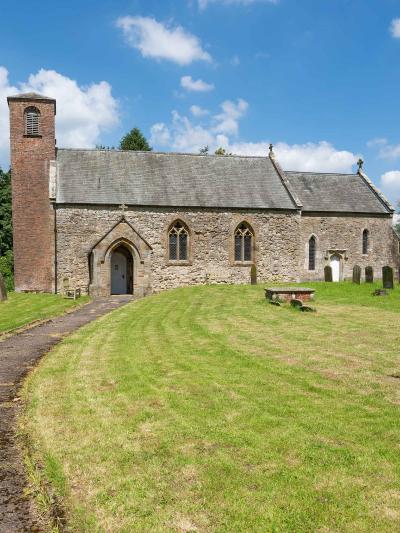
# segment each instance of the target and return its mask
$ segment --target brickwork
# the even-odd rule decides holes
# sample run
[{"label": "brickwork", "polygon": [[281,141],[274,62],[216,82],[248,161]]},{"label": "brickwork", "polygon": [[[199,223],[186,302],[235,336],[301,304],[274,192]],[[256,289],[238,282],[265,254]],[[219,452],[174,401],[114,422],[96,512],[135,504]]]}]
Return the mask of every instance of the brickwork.
[{"label": "brickwork", "polygon": [[[35,291],[52,292],[54,288],[53,284],[54,270],[54,229],[53,208],[49,201],[49,161],[55,159],[55,100],[38,100],[27,98],[14,97],[9,99],[12,185],[13,231],[15,271],[15,286],[17,291]],[[31,106],[35,106],[40,112],[40,136],[30,137],[25,136],[24,110]]]}]

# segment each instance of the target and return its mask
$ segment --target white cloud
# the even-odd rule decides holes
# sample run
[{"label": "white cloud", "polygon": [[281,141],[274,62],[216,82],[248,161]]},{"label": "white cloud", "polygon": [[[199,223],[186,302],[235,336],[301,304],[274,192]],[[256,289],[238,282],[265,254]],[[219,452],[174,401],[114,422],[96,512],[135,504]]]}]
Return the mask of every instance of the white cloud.
[{"label": "white cloud", "polygon": [[[219,147],[225,148],[227,152],[239,155],[258,156],[267,157],[269,141],[247,142],[235,140],[239,131],[239,121],[244,115],[248,108],[248,103],[239,98],[236,103],[228,100],[221,105],[223,112],[209,117],[207,125],[196,123],[174,111],[172,115],[171,124],[153,125],[151,143],[164,149],[171,149],[175,151],[198,153],[199,149],[207,145],[212,153]],[[360,156],[351,152],[337,149],[330,143],[323,141],[316,143],[296,144],[292,145],[282,142],[277,143],[274,148],[278,161],[284,169],[291,170],[328,172],[352,172],[353,166]],[[192,106],[191,111],[195,118],[200,117],[192,109],[197,106]]]},{"label": "white cloud", "polygon": [[395,18],[397,19],[393,19],[390,25],[390,31],[391,33],[394,38],[400,38],[400,18]]},{"label": "white cloud", "polygon": [[193,61],[200,60],[210,62],[211,58],[210,54],[204,51],[198,38],[187,32],[181,26],[171,27],[167,26],[150,17],[138,17],[125,16],[117,19],[116,24],[122,31],[126,42],[131,46],[139,50],[144,57],[169,60],[183,66],[191,64]]},{"label": "white cloud", "polygon": [[239,66],[240,64],[240,59],[238,55],[235,55],[231,58],[230,63],[233,66]]},{"label": "white cloud", "polygon": [[257,2],[264,3],[268,3],[277,4],[279,0],[198,0],[199,8],[202,10],[207,8],[209,4],[214,3],[224,4],[229,5],[243,5],[245,6],[250,5]]},{"label": "white cloud", "polygon": [[201,106],[196,105],[192,105],[190,108],[190,111],[191,113],[194,117],[198,117],[205,116],[209,114],[209,111],[206,109],[199,107]]},{"label": "white cloud", "polygon": [[395,170],[384,173],[381,177],[381,187],[383,191],[388,197],[393,199],[395,202],[399,200],[400,196],[400,170]]},{"label": "white cloud", "polygon": [[381,159],[392,160],[396,159],[400,157],[400,144],[390,144],[388,140],[384,138],[378,138],[370,141],[366,144],[370,148],[378,148],[378,154]]},{"label": "white cloud", "polygon": [[244,100],[239,98],[236,103],[232,101],[228,100],[224,101],[221,106],[222,108],[222,112],[214,117],[217,122],[217,124],[214,129],[215,133],[220,133],[226,135],[232,135],[236,136],[238,133],[239,126],[238,122],[240,118],[244,116],[248,108],[248,103]]},{"label": "white cloud", "polygon": [[53,70],[46,70],[42,69],[36,74],[31,74],[26,82],[19,83],[17,87],[10,85],[8,81],[8,72],[4,67],[0,67],[0,161],[8,159],[9,142],[8,135],[8,111],[6,97],[21,92],[35,92],[58,99],[56,122],[58,146],[79,148],[93,147],[99,140],[102,132],[110,129],[119,123],[118,101],[112,96],[112,89],[109,83],[102,81],[85,87],[79,86],[76,81]]},{"label": "white cloud", "polygon": [[196,80],[193,80],[191,76],[183,76],[180,81],[182,87],[188,91],[202,92],[206,92],[210,91],[214,89],[214,85],[212,84],[207,83],[200,79]]}]

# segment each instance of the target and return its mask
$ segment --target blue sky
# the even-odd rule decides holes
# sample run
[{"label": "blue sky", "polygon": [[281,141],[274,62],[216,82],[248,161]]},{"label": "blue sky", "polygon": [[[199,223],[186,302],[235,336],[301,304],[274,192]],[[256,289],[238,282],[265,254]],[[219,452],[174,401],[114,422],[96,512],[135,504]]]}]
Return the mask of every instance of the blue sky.
[{"label": "blue sky", "polygon": [[2,2],[0,12],[3,21],[0,48],[0,161],[3,167],[8,166],[8,129],[5,96],[23,90],[37,90],[58,98],[57,133],[59,146],[90,147],[96,144],[117,145],[122,135],[133,126],[139,126],[157,150],[196,151],[207,143],[212,150],[221,145],[234,153],[267,154],[267,144],[274,141],[278,158],[286,170],[351,171],[360,155],[366,160],[365,170],[395,203],[400,197],[400,1],[391,0],[112,0],[53,2],[43,0],[39,4]]}]

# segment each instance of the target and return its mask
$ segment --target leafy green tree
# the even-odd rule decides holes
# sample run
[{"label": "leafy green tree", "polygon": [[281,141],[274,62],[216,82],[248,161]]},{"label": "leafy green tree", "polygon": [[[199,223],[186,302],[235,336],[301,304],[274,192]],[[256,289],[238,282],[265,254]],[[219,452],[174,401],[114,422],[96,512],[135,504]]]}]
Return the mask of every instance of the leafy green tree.
[{"label": "leafy green tree", "polygon": [[120,150],[143,151],[152,151],[152,148],[145,137],[138,128],[133,128],[130,132],[125,135],[122,139],[119,146]]},{"label": "leafy green tree", "polygon": [[228,153],[224,148],[220,147],[215,151],[215,155],[228,156],[232,155],[232,153]]},{"label": "leafy green tree", "polygon": [[13,263],[12,240],[12,207],[11,184],[11,171],[7,172],[3,172],[0,168],[0,271],[4,276],[8,290],[11,290],[13,286]]},{"label": "leafy green tree", "polygon": [[202,147],[204,148],[200,148],[199,153],[201,155],[208,155],[209,151],[209,147],[207,146]]}]

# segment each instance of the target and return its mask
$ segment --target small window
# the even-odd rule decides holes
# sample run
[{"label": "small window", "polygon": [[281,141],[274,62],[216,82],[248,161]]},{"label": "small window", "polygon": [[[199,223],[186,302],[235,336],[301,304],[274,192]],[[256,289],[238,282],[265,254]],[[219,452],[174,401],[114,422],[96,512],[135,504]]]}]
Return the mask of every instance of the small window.
[{"label": "small window", "polygon": [[363,232],[362,241],[362,252],[364,255],[368,254],[369,242],[369,232],[366,228]]},{"label": "small window", "polygon": [[40,113],[38,109],[34,107],[30,107],[25,110],[25,131],[26,135],[31,136],[36,136],[40,134]]},{"label": "small window", "polygon": [[252,262],[253,260],[254,238],[254,234],[251,228],[245,223],[241,223],[237,228],[235,232],[234,239],[234,257],[236,262]]},{"label": "small window", "polygon": [[189,235],[188,230],[184,224],[177,220],[171,227],[168,234],[169,242],[169,261],[188,261]]},{"label": "small window", "polygon": [[316,263],[316,239],[313,235],[309,240],[308,253],[309,251],[308,264],[308,269],[311,271],[315,271]]}]

